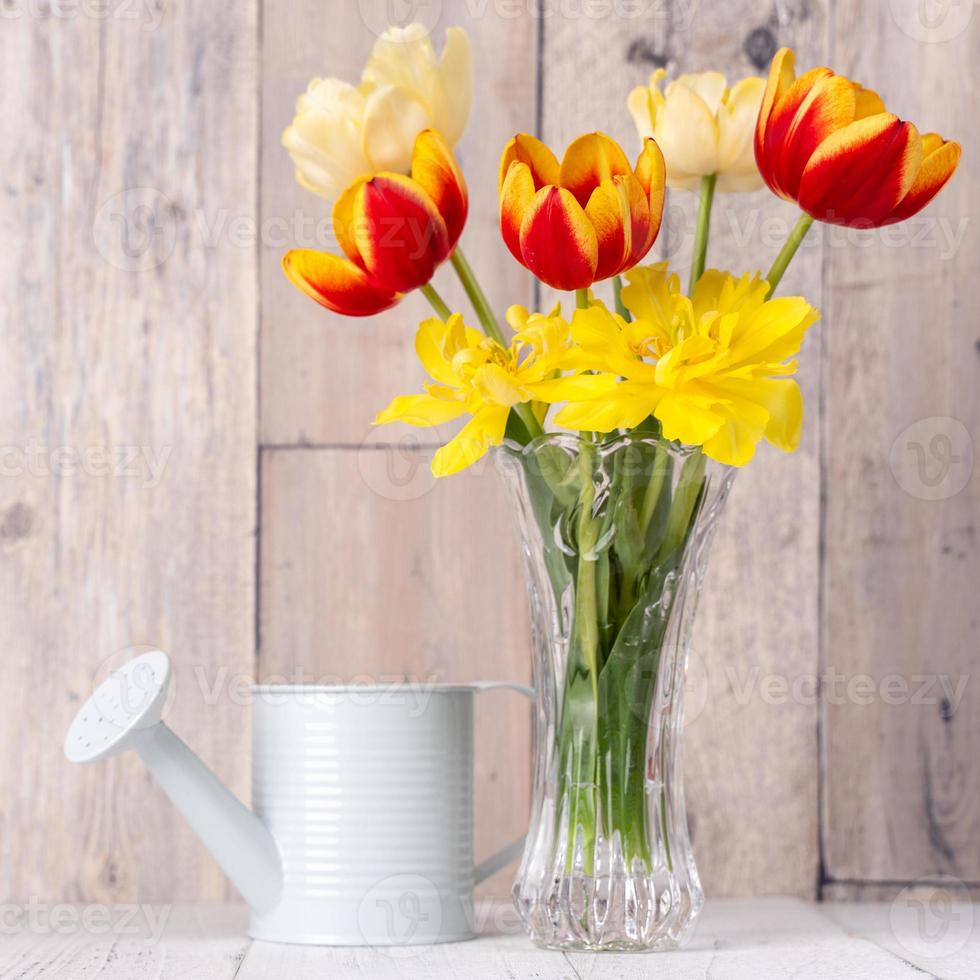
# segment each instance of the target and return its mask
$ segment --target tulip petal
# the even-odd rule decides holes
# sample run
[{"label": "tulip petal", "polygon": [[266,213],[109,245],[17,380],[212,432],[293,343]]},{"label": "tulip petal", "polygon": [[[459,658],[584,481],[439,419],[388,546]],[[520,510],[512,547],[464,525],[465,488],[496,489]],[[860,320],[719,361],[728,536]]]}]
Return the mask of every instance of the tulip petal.
[{"label": "tulip petal", "polygon": [[542,281],[556,289],[569,290],[588,287],[593,281],[598,261],[598,245],[596,232],[584,211],[570,191],[564,188],[549,186],[537,191],[522,222],[520,232],[520,248],[523,264]]},{"label": "tulip petal", "polygon": [[430,125],[430,119],[425,106],[409,90],[391,85],[385,85],[372,92],[368,97],[365,109],[362,134],[364,155],[369,159],[375,172],[388,171],[404,174],[409,172],[416,134]]},{"label": "tulip petal", "polygon": [[282,135],[282,144],[288,150],[296,168],[296,178],[302,186],[329,199],[334,199],[359,175],[370,173],[372,167],[363,150],[361,126],[365,103],[365,95],[352,85],[333,78],[313,78],[306,91],[297,101],[295,118]]},{"label": "tulip petal", "polygon": [[[595,230],[598,248],[598,259],[594,279],[601,280],[613,275],[623,267],[629,256],[632,245],[632,226],[628,193],[622,182],[623,178],[615,180],[604,180],[593,192],[584,211]],[[649,212],[638,182],[633,178],[642,206]],[[642,228],[643,241],[646,237],[646,228]]]},{"label": "tulip petal", "polygon": [[679,86],[684,86],[700,98],[712,115],[716,115],[721,104],[726,88],[726,77],[716,70],[697,73],[679,75],[667,88],[665,94],[668,102],[673,91]]},{"label": "tulip petal", "polygon": [[626,155],[617,143],[604,134],[593,132],[579,137],[570,144],[563,156],[558,183],[563,188],[571,192],[582,207],[586,207],[593,192],[604,180],[633,172]]},{"label": "tulip petal", "polygon": [[655,140],[647,139],[637,161],[635,174],[648,199],[650,219],[646,240],[640,250],[640,257],[646,254],[652,246],[660,230],[665,197],[666,179],[666,166],[663,154]]},{"label": "tulip petal", "polygon": [[559,183],[559,163],[552,151],[543,142],[528,134],[522,133],[516,135],[509,141],[502,154],[499,171],[498,184],[498,191],[502,193],[504,183],[512,163],[517,160],[529,168],[535,191],[546,185],[555,185]]},{"label": "tulip petal", "polygon": [[455,246],[462,232],[467,217],[468,197],[464,178],[454,156],[438,133],[430,129],[417,134],[412,161],[412,179],[419,185],[432,201],[446,225],[450,249]]},{"label": "tulip petal", "polygon": [[450,147],[454,146],[462,136],[471,108],[473,92],[473,75],[470,45],[467,33],[460,27],[451,26],[446,29],[444,47],[439,60],[438,73],[440,84],[436,86],[436,99],[434,109],[435,127],[445,139]]},{"label": "tulip petal", "polygon": [[349,316],[361,316],[372,315],[396,304],[401,297],[397,292],[387,289],[375,282],[357,265],[339,256],[310,249],[298,249],[287,252],[282,261],[284,274],[293,284],[321,305],[333,311]]},{"label": "tulip petal", "polygon": [[405,292],[425,284],[431,279],[436,265],[448,256],[449,246],[446,225],[432,201],[419,185],[409,178],[398,174],[387,173],[375,176],[363,184],[362,213],[355,220],[355,241],[367,272],[393,290]]},{"label": "tulip petal", "polygon": [[[911,188],[898,204],[887,216],[882,224],[889,224],[903,220],[916,214],[934,198],[950,178],[958,166],[962,153],[961,145],[955,141],[945,142],[935,134],[926,134],[923,138],[923,149],[926,155]],[[937,138],[940,145],[936,148]]]},{"label": "tulip petal", "polygon": [[754,123],[758,115],[766,84],[764,79],[752,76],[741,80],[733,86],[718,113],[718,158],[719,166],[718,191],[751,190],[762,185],[762,178],[758,171],[754,153]]},{"label": "tulip petal", "polygon": [[355,230],[358,215],[363,214],[363,186],[368,178],[363,177],[356,180],[344,190],[335,202],[332,214],[332,224],[335,238],[347,256],[359,266],[362,262],[356,241]]},{"label": "tulip petal", "polygon": [[877,92],[854,83],[855,93],[855,119],[860,119],[868,116],[886,112],[885,104]]},{"label": "tulip petal", "polygon": [[829,136],[817,149],[804,170],[800,181],[799,206],[818,220],[841,225],[874,226],[880,223],[908,192],[921,165],[922,144],[915,127],[886,112],[858,120]]},{"label": "tulip petal", "polygon": [[505,243],[515,258],[523,264],[524,260],[520,242],[520,232],[523,219],[530,209],[535,195],[534,179],[529,165],[513,159],[500,192],[500,209],[501,233]]},{"label": "tulip petal", "polygon": [[755,144],[755,151],[758,167],[767,184],[772,185],[771,175],[765,151],[765,139],[772,111],[776,103],[793,83],[795,76],[795,54],[790,48],[781,48],[773,57],[756,127]]},{"label": "tulip petal", "polygon": [[831,74],[819,76],[797,104],[791,103],[798,86],[802,89],[814,71],[801,77],[786,96],[774,109],[766,139],[766,150],[771,162],[773,179],[776,192],[795,200],[799,191],[799,183],[803,171],[818,146],[833,133],[850,124],[855,118],[855,88],[847,78]]}]

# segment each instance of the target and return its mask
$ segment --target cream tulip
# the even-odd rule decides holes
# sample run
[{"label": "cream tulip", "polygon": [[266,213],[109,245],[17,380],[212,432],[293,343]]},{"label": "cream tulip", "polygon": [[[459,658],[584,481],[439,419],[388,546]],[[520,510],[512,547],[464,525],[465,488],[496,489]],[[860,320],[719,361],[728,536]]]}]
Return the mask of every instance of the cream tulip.
[{"label": "cream tulip", "polygon": [[763,185],[755,160],[754,147],[755,126],[766,85],[765,78],[747,77],[728,89],[725,76],[717,72],[680,75],[661,92],[660,83],[667,72],[660,68],[651,77],[649,86],[636,87],[628,96],[628,106],[641,138],[655,138],[666,160],[668,187],[697,191],[702,177],[717,174],[717,191],[752,191]]},{"label": "cream tulip", "polygon": [[472,68],[469,41],[465,31],[457,27],[448,27],[442,55],[437,57],[426,28],[417,22],[404,28],[391,28],[377,40],[357,86],[335,78],[313,79],[297,101],[295,118],[281,138],[295,165],[297,180],[302,186],[334,202],[357,178],[383,172],[409,174],[416,137],[421,130],[436,129],[451,149],[465,129],[472,99]]}]

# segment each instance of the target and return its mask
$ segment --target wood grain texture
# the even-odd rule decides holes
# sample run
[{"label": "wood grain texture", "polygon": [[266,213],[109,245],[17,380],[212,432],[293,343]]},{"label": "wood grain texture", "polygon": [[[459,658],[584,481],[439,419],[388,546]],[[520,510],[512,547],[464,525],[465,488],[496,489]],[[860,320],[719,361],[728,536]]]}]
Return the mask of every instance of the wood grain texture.
[{"label": "wood grain texture", "polygon": [[[384,447],[352,450],[268,450],[263,453],[260,680],[342,682],[529,680],[529,632],[523,582],[509,501],[489,460],[451,480],[434,481],[427,469],[431,453]],[[486,856],[525,831],[529,808],[530,760],[530,709],[518,695],[500,691],[478,698],[476,729],[476,855]],[[506,895],[513,878],[512,868],[494,877],[484,891]]]},{"label": "wood grain texture", "polygon": [[[356,446],[369,435],[372,418],[393,396],[417,389],[423,377],[412,348],[416,326],[432,310],[417,292],[385,314],[355,321],[329,313],[309,300],[284,279],[279,265],[285,246],[278,235],[271,235],[262,251],[261,437],[264,444],[340,444]],[[531,280],[500,243],[497,219],[497,171],[502,148],[514,132],[533,129],[535,114],[535,35],[537,20],[524,5],[501,5],[449,0],[414,12],[431,29],[435,48],[441,50],[446,25],[463,25],[471,36],[476,84],[470,123],[456,151],[470,191],[470,213],[461,244],[500,315],[508,304],[531,300]],[[392,6],[381,3],[324,4],[321,0],[264,0],[263,45],[262,219],[266,227],[294,227],[303,240],[291,243],[337,250],[331,239],[327,203],[297,185],[288,153],[279,145],[282,131],[292,120],[295,102],[311,77],[330,75],[356,81]],[[438,271],[433,283],[454,309],[468,310],[452,269],[447,265]],[[306,240],[320,224],[318,241]]]},{"label": "wood grain texture", "polygon": [[3,118],[0,280],[0,446],[4,446],[0,499],[0,628],[4,640],[0,720],[0,897],[114,901],[134,898],[224,898],[230,893],[224,878],[133,756],[86,768],[67,764],[60,748],[69,721],[96,681],[135,644],[158,644],[177,660],[178,699],[170,720],[237,791],[247,790],[247,733],[238,710],[224,702],[208,712],[193,682],[193,668],[249,671],[252,659],[255,498],[255,266],[253,250],[203,240],[198,219],[205,210],[253,211],[256,136],[254,7],[245,4],[230,10],[197,4],[89,15],[74,7],[74,16],[36,15],[23,4],[6,11],[0,43]]},{"label": "wood grain texture", "polygon": [[62,905],[39,912],[24,908],[21,929],[11,915],[6,916],[0,944],[0,980],[79,980],[96,977],[100,980],[131,980],[135,977],[152,977],[156,980],[235,980],[251,941],[245,935],[246,911],[238,906],[142,906],[107,908]]},{"label": "wood grain texture", "polygon": [[[310,980],[370,977],[374,980],[499,980],[645,980],[652,975],[669,980],[777,980],[788,976],[824,980],[915,980],[927,976],[949,980],[974,980],[980,936],[973,924],[974,906],[960,907],[965,926],[955,947],[945,943],[940,957],[917,948],[914,935],[893,927],[888,906],[841,906],[830,909],[784,898],[708,902],[691,943],[677,952],[649,957],[626,954],[566,954],[534,948],[526,939],[511,906],[485,902],[476,909],[478,939],[468,942],[412,947],[313,947],[248,941],[244,936],[247,918],[243,908],[160,907],[143,910],[147,918],[164,917],[166,928],[158,938],[155,932],[91,935],[80,929],[5,932],[0,938],[0,980],[74,979],[92,976],[114,980],[150,975],[165,980],[192,977],[196,980]],[[63,915],[79,916],[84,910],[65,906]]]},{"label": "wood grain texture", "polygon": [[[709,895],[791,894],[814,898],[818,883],[817,700],[770,697],[769,686],[815,676],[818,662],[820,337],[811,335],[805,346],[801,377],[807,412],[802,447],[791,457],[763,448],[755,462],[739,473],[713,548],[693,639],[684,751],[689,817],[696,861]],[[747,55],[761,31],[770,45],[793,44],[807,63],[822,61],[826,46],[826,5],[814,2],[780,20],[740,4],[712,7],[710,14],[697,4],[673,3],[648,6],[639,17],[606,17],[584,25],[581,17],[548,19],[544,36],[544,134],[557,153],[580,132],[601,127],[633,154],[639,143],[624,102],[631,87],[645,83],[655,67],[666,66],[671,74],[717,69],[725,72],[730,82],[761,70]],[[796,217],[793,210],[762,189],[754,194],[717,195],[707,264],[736,272],[766,270]],[[686,285],[695,228],[696,195],[668,192],[664,228],[652,254],[669,260]],[[783,283],[784,294],[803,293],[818,307],[821,297],[821,247],[817,244],[802,250]]]},{"label": "wood grain texture", "polygon": [[[919,21],[913,9],[900,21],[891,6],[848,2],[837,3],[835,63],[849,77],[872,81],[891,109],[928,131],[937,131],[963,141],[965,166],[924,214],[882,234],[868,233],[828,250],[826,601],[824,669],[838,679],[834,698],[827,684],[824,841],[829,879],[893,881],[945,874],[970,882],[980,881],[980,775],[975,761],[980,732],[980,691],[975,678],[978,625],[975,583],[980,579],[980,483],[973,469],[973,442],[980,427],[977,253],[976,184],[971,171],[980,152],[980,117],[962,110],[961,95],[976,91],[980,19],[965,21],[951,8],[944,23]],[[953,33],[948,40],[932,41],[926,23]]]}]

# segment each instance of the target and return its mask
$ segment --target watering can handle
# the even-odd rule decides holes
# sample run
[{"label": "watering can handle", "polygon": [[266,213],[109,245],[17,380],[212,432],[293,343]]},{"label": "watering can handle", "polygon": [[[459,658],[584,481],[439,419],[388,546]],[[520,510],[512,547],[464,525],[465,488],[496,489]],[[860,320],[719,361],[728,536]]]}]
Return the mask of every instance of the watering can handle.
[{"label": "watering can handle", "polygon": [[[474,868],[474,877],[475,883],[479,884],[509,864],[520,855],[524,847],[526,835],[523,835],[489,857]],[[477,694],[486,691],[504,689],[516,691],[533,701],[535,697],[535,692],[533,688],[513,682],[503,682],[486,681],[474,683],[472,686]]]}]

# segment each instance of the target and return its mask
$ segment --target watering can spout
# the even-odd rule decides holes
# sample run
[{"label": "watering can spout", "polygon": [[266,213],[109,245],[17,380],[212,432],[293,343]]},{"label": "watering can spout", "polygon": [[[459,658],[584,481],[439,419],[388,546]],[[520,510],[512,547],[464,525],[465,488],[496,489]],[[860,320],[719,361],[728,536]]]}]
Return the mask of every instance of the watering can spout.
[{"label": "watering can spout", "polygon": [[160,719],[171,674],[169,657],[160,651],[151,651],[126,664],[105,681],[78,712],[65,739],[65,756],[72,762],[92,762],[133,748],[253,910],[263,912],[277,904],[282,888],[282,865],[277,845],[266,827]]}]

